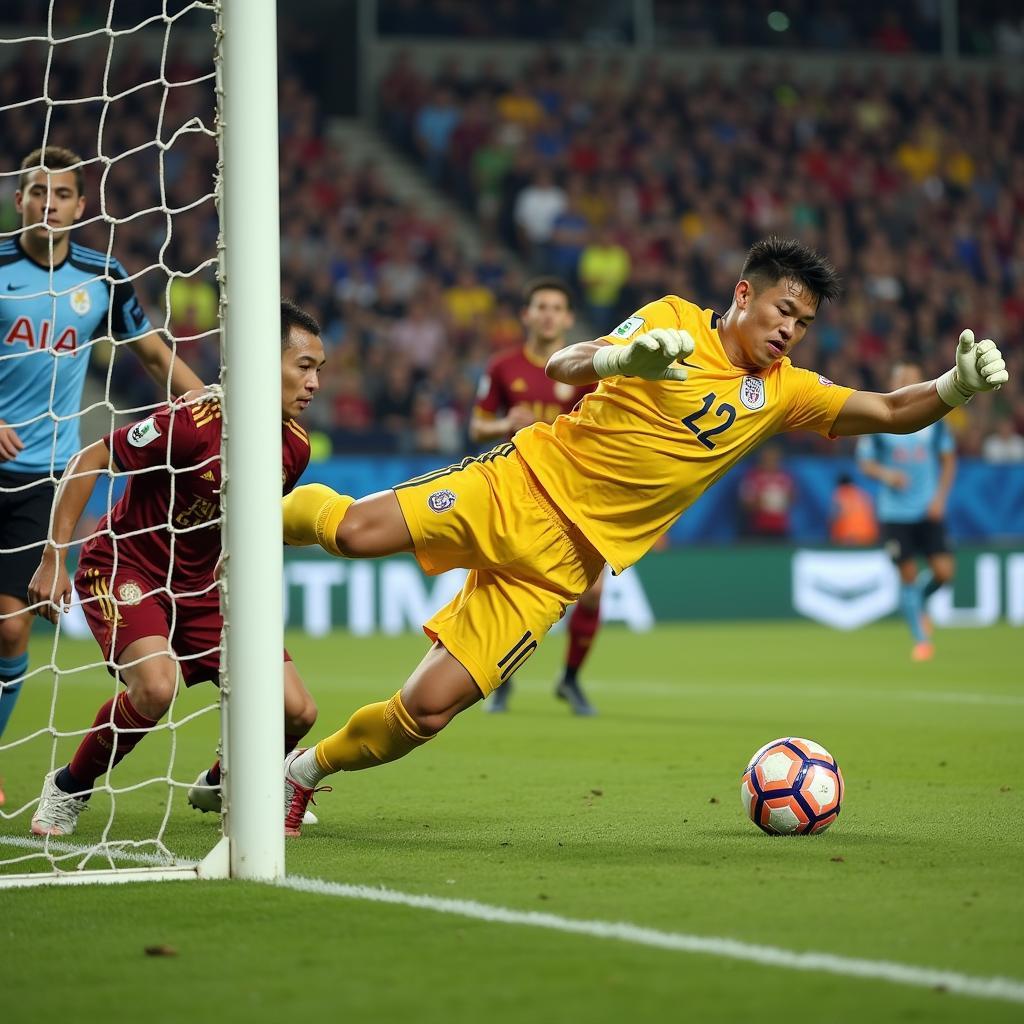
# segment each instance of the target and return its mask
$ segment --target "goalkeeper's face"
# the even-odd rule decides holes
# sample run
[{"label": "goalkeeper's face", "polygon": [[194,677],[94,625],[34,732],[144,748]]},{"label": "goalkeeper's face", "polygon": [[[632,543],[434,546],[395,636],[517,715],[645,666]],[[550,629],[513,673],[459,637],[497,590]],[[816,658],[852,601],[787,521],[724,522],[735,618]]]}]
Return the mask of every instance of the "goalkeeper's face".
[{"label": "goalkeeper's face", "polygon": [[290,329],[288,345],[282,350],[282,417],[286,420],[301,416],[320,387],[320,374],[325,361],[323,344],[318,336],[298,327],[294,326]]},{"label": "goalkeeper's face", "polygon": [[739,345],[745,364],[750,367],[765,368],[788,354],[804,337],[817,312],[817,301],[800,282],[784,279],[772,284],[764,284],[757,290],[752,282],[743,279],[737,284],[734,299],[737,310],[736,326]]},{"label": "goalkeeper's face", "polygon": [[81,218],[85,207],[85,198],[79,193],[74,172],[70,171],[47,174],[40,168],[28,176],[25,189],[15,192],[15,204],[22,218],[23,227],[44,238],[49,234],[62,236]]}]

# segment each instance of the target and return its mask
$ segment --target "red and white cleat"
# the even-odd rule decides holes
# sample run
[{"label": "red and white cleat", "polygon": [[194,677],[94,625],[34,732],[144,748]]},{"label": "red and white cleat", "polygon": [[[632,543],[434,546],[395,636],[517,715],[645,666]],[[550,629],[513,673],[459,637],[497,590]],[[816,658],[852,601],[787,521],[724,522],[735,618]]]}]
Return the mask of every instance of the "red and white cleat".
[{"label": "red and white cleat", "polygon": [[[304,752],[304,748],[294,750],[285,760],[285,793],[284,810],[285,814],[284,831],[286,837],[299,837],[304,823],[316,823],[315,818],[307,809],[315,793],[320,792],[329,792],[332,787],[321,787],[307,788],[290,776],[289,768],[294,759]],[[307,813],[314,818],[314,822],[308,822],[306,818]]]}]

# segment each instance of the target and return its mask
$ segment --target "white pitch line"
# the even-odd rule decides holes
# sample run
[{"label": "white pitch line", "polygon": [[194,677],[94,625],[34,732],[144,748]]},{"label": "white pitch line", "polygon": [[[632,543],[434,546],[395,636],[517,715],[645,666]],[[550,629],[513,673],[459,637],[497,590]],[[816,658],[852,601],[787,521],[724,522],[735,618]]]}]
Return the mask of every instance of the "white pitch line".
[{"label": "white pitch line", "polygon": [[1000,977],[976,977],[956,972],[906,965],[894,962],[866,960],[813,951],[803,952],[742,942],[728,938],[662,931],[626,923],[567,918],[548,913],[523,911],[466,900],[459,900],[412,894],[361,885],[351,885],[295,876],[278,883],[283,887],[302,892],[405,906],[494,923],[525,926],[681,952],[708,955],[794,970],[820,972],[946,991],[965,996],[1024,1004],[1024,981]]},{"label": "white pitch line", "polygon": [[847,698],[853,700],[910,701],[930,703],[993,706],[1024,707],[1024,695],[914,690],[910,691],[838,687],[834,689],[821,689],[771,685],[731,686],[716,684],[658,681],[587,680],[587,687],[594,690],[643,695],[747,696],[754,697],[779,695],[815,699],[826,697],[832,701]]}]

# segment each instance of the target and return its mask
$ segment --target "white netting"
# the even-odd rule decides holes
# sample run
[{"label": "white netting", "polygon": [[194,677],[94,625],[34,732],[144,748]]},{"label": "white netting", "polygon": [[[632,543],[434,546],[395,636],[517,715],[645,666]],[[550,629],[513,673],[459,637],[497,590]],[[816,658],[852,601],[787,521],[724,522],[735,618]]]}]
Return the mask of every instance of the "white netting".
[{"label": "white netting", "polygon": [[[121,692],[78,604],[54,628],[34,618],[28,670],[17,676],[19,637],[17,555],[39,562],[50,523],[40,517],[38,495],[49,492],[65,468],[68,425],[81,427],[75,450],[164,406],[171,391],[171,366],[146,368],[132,342],[141,337],[131,292],[172,351],[209,384],[220,378],[217,266],[219,227],[215,200],[218,170],[214,32],[218,3],[165,0],[112,0],[88,21],[79,4],[29,1],[7,7],[0,19],[0,135],[4,140],[0,177],[0,419],[8,423],[0,447],[15,434],[27,445],[15,459],[0,458],[0,671],[22,691],[0,742],[0,773],[7,802],[0,806],[0,886],[10,874],[172,863],[182,851],[170,823],[184,815],[184,791],[213,760],[217,733],[217,690],[208,684],[179,690],[167,714],[124,763],[97,777],[90,807],[73,836],[47,841],[28,834],[45,774],[66,764],[103,703]],[[15,208],[15,193],[22,183],[53,182],[44,173],[24,179],[18,165],[31,151],[49,146],[65,147],[80,155],[86,208],[70,235],[72,259],[59,265],[60,233],[32,227]],[[175,550],[186,533],[206,528],[211,520],[176,522],[167,514],[172,565],[154,587],[115,593],[108,579],[80,597],[109,612],[110,628],[117,632],[121,608],[153,594],[163,601],[173,630],[182,597],[217,593],[213,578],[183,594],[171,579]],[[102,474],[76,531],[70,564],[123,491],[124,474]],[[209,815],[200,836],[183,836],[187,854],[202,856],[220,835]],[[209,458],[194,465],[164,466],[172,498],[188,475],[207,471]],[[112,577],[130,564],[131,536],[114,537]],[[185,644],[176,657],[179,681],[182,660],[219,656],[219,641],[207,647]],[[79,400],[73,378],[84,360],[91,364]],[[31,406],[40,377],[44,381],[42,405]],[[58,199],[51,186],[45,209]],[[18,243],[38,258],[32,265]]]}]

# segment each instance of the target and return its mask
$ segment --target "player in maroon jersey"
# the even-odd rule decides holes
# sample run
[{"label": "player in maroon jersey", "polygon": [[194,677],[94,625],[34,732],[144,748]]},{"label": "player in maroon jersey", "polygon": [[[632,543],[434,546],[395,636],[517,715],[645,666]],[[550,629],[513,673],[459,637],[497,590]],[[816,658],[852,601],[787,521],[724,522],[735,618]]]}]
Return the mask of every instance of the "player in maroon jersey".
[{"label": "player in maroon jersey", "polygon": [[[74,582],[88,622],[110,670],[126,688],[102,706],[69,764],[47,775],[30,830],[39,835],[70,835],[99,777],[119,763],[167,712],[176,691],[179,667],[186,685],[219,680],[221,621],[216,573],[220,553],[221,407],[215,388],[192,392],[144,420],[119,429],[82,450],[70,461],[54,500],[52,534],[28,590],[33,612],[54,622],[71,601],[71,583],[64,564],[65,553],[99,474],[130,471],[126,491],[83,546]],[[317,393],[324,353],[317,321],[287,301],[281,306],[283,491],[291,491],[309,461],[309,439],[295,420]],[[285,651],[285,749],[290,752],[316,721],[317,708]],[[190,790],[219,801],[219,762]]]},{"label": "player in maroon jersey", "polygon": [[[574,322],[571,291],[559,278],[543,277],[529,282],[524,289],[524,307],[521,315],[526,331],[526,341],[521,348],[494,357],[481,381],[478,399],[470,424],[470,437],[476,443],[508,440],[519,430],[538,421],[553,422],[559,415],[569,412],[595,386],[575,387],[554,380],[545,374],[545,366],[551,355],[566,344],[566,334]],[[603,574],[580,599],[569,618],[569,641],[563,674],[555,690],[556,697],[567,701],[575,714],[589,716],[596,714],[596,710],[586,697],[579,683],[578,674],[599,626]],[[484,707],[491,712],[506,712],[512,688],[510,680],[498,688]]]}]

